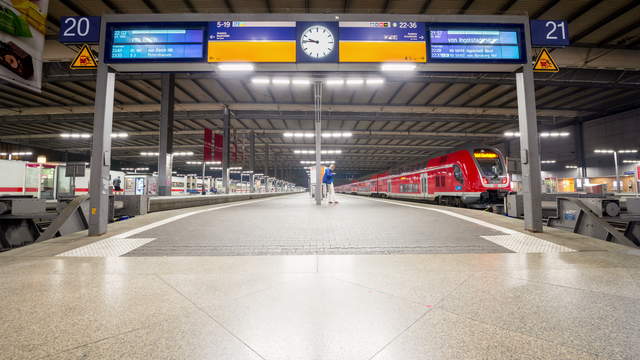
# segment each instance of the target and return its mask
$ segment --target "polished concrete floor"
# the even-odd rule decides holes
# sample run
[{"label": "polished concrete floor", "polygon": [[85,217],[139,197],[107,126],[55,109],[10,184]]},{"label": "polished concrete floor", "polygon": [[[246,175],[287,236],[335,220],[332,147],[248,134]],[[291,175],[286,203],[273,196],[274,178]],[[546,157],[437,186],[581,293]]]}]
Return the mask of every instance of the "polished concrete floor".
[{"label": "polished concrete floor", "polygon": [[[186,215],[194,209],[153,214],[111,226],[110,233],[98,239],[75,235],[0,254],[0,279],[1,359],[520,359],[640,359],[640,254],[622,247],[550,229],[536,238],[559,246],[542,246],[543,251],[514,251],[497,253],[308,255],[232,256],[54,256],[115,238],[143,238],[142,225]],[[519,221],[494,215],[455,209],[447,211],[461,219],[473,218],[496,231],[519,228]],[[208,208],[203,211],[214,217],[232,208]],[[442,215],[429,209],[423,216]],[[342,197],[346,209],[351,197]],[[295,201],[308,200],[292,196]]]}]

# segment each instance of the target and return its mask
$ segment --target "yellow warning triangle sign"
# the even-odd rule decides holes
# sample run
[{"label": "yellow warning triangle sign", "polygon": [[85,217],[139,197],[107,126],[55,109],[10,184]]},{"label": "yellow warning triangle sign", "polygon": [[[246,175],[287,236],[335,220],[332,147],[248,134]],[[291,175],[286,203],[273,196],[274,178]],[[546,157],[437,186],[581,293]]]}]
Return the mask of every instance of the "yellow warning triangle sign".
[{"label": "yellow warning triangle sign", "polygon": [[97,68],[97,63],[96,59],[91,50],[87,44],[83,44],[83,45],[79,52],[74,59],[70,65],[70,69],[93,69]]},{"label": "yellow warning triangle sign", "polygon": [[543,48],[537,57],[534,66],[534,72],[558,72],[559,68],[555,62],[551,57],[549,53],[546,48]]}]

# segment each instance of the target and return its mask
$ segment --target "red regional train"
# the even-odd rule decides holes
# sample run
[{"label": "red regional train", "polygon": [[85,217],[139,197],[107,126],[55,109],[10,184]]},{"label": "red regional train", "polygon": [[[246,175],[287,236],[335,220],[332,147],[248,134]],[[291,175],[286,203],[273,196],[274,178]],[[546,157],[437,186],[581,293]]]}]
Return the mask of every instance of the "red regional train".
[{"label": "red regional train", "polygon": [[455,206],[482,207],[487,205],[501,202],[505,195],[511,190],[511,186],[504,158],[498,149],[487,147],[465,149],[431,159],[426,163],[426,168],[406,173],[392,175],[387,173],[377,174],[366,180],[336,187],[336,192],[380,197],[434,201],[443,205]]}]

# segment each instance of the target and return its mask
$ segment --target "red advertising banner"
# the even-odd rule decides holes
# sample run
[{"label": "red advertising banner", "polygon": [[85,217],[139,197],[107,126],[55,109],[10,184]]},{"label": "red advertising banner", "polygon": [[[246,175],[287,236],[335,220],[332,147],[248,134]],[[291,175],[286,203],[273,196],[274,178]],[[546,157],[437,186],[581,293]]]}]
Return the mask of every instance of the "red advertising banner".
[{"label": "red advertising banner", "polygon": [[208,161],[212,161],[213,154],[212,153],[213,137],[213,133],[211,129],[204,129],[204,149],[203,147],[204,161],[206,162]]},{"label": "red advertising banner", "polygon": [[223,135],[221,134],[215,134],[214,137],[214,161],[222,161],[223,147]]}]

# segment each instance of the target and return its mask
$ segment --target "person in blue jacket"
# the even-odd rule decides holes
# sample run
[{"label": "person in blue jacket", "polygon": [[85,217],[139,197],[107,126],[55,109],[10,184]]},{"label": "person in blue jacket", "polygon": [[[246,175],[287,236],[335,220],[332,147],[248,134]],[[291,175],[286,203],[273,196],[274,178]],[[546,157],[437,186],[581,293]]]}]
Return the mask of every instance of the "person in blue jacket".
[{"label": "person in blue jacket", "polygon": [[334,182],[335,172],[334,173],[335,168],[335,164],[331,164],[328,168],[325,168],[323,179],[323,184],[326,184],[327,189],[329,204],[338,203],[335,198]]}]

